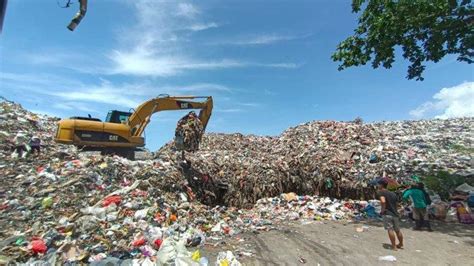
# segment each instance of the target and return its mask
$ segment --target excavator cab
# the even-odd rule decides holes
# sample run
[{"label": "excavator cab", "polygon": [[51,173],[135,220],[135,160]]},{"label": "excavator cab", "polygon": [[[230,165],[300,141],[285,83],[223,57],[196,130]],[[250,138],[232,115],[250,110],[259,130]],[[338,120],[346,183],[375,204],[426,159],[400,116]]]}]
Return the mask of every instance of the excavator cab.
[{"label": "excavator cab", "polygon": [[133,114],[129,112],[118,111],[116,110],[111,110],[107,115],[105,122],[123,124],[121,123],[126,123],[131,115]]}]

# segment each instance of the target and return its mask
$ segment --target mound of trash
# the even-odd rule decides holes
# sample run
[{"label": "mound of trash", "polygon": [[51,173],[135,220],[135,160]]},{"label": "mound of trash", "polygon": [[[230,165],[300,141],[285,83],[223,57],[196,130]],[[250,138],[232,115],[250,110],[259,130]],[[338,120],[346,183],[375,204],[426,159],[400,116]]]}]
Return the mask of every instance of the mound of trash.
[{"label": "mound of trash", "polygon": [[[54,265],[67,263],[114,264],[124,263],[141,264],[169,263],[173,264],[208,265],[212,256],[218,265],[239,265],[239,261],[253,252],[240,247],[229,250],[225,238],[238,236],[247,231],[270,230],[280,223],[299,219],[314,220],[349,220],[373,216],[379,204],[375,201],[344,200],[340,198],[358,199],[371,192],[370,180],[383,174],[400,179],[407,178],[414,173],[422,173],[440,169],[472,176],[472,161],[473,119],[463,119],[367,124],[328,122],[312,122],[289,129],[277,137],[246,136],[239,134],[204,134],[199,151],[186,154],[186,162],[181,162],[181,153],[170,143],[157,152],[155,159],[131,161],[117,156],[104,156],[79,153],[74,147],[53,143],[57,118],[34,114],[11,102],[1,101],[0,106],[0,173],[2,184],[0,188],[0,265],[16,262]],[[41,140],[40,152],[24,151],[24,157],[17,154],[19,132],[27,139],[37,137]],[[213,247],[214,255],[206,251],[206,247]],[[247,209],[239,209],[231,206],[252,207]]]},{"label": "mound of trash", "polygon": [[[369,183],[379,177],[390,177],[402,184],[410,181],[413,175],[423,175],[442,171],[467,176],[474,176],[473,157],[472,150],[474,146],[474,118],[461,118],[459,119],[388,122],[365,124],[350,122],[320,121],[306,123],[287,130],[277,137],[267,137],[237,134],[205,134],[201,143],[200,150],[186,157],[190,167],[184,171],[192,187],[205,203],[216,203],[231,206],[250,207],[260,198],[270,197],[291,191],[304,194],[356,199],[373,197],[373,187]],[[173,144],[169,143],[157,152],[157,158],[174,154]]]},{"label": "mound of trash", "polygon": [[59,147],[55,144],[53,139],[56,128],[56,123],[60,119],[44,115],[36,114],[28,111],[21,107],[21,105],[0,98],[0,150],[2,151],[2,155],[9,156],[9,152],[14,150],[17,143],[15,143],[15,137],[20,134],[26,138],[30,138],[35,136],[41,139],[43,147],[47,147],[50,153],[60,152]]},{"label": "mound of trash", "polygon": [[[0,104],[0,135],[2,139],[0,170],[2,184],[0,188],[0,264],[18,263],[54,265],[68,263],[113,263],[165,263],[207,265],[209,261],[199,252],[205,243],[217,242],[227,234],[223,231],[211,230],[232,212],[224,208],[211,208],[198,202],[182,175],[176,168],[173,159],[132,161],[116,156],[86,155],[79,153],[74,147],[53,143],[57,119],[31,113],[15,103],[3,100]],[[17,146],[29,146],[28,139],[34,136],[40,139],[41,147],[39,153],[25,149],[18,155]],[[239,265],[237,258],[229,251],[223,250],[214,256],[218,260]],[[21,142],[18,133],[23,136]]]}]

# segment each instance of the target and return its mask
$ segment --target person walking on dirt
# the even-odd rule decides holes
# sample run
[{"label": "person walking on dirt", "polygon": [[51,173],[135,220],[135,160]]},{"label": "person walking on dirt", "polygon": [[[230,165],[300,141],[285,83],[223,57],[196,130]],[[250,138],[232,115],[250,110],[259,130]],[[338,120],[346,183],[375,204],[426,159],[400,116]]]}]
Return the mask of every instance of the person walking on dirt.
[{"label": "person walking on dirt", "polygon": [[428,231],[432,231],[431,225],[429,219],[427,210],[427,206],[431,203],[429,196],[424,189],[424,185],[421,183],[417,183],[419,184],[412,185],[411,188],[405,191],[404,192],[402,197],[405,202],[410,198],[413,204],[413,217],[415,220],[415,225],[414,230],[421,230],[424,225],[428,228]]},{"label": "person walking on dirt", "polygon": [[[391,244],[391,248],[395,251],[399,248],[403,248],[403,237],[402,233],[400,229],[400,218],[397,209],[398,200],[397,195],[393,192],[387,190],[388,183],[386,179],[382,179],[378,181],[378,189],[377,196],[381,203],[381,214],[383,219],[384,227],[388,232],[388,234]],[[398,239],[399,243],[397,246],[396,239]]]}]

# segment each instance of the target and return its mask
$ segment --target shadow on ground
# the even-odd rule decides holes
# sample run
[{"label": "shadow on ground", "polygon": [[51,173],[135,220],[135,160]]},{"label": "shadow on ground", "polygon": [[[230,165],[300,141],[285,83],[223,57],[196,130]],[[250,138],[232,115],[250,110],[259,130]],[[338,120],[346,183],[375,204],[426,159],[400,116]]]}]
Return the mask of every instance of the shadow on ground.
[{"label": "shadow on ground", "polygon": [[[442,233],[457,237],[468,237],[473,238],[472,240],[468,240],[465,242],[470,242],[469,244],[473,245],[474,243],[474,224],[466,224],[438,221],[434,220],[436,221],[431,221],[432,229],[436,232]],[[364,224],[377,227],[383,227],[383,223],[381,221],[374,219],[369,220],[362,220],[353,223],[356,224]],[[414,221],[406,219],[402,219],[401,226],[402,230],[413,230],[414,225],[415,225]]]},{"label": "shadow on ground", "polygon": [[[447,234],[460,237],[474,237],[474,224],[469,225],[469,224],[452,223],[436,222],[436,220],[433,224],[433,227],[436,231]],[[471,243],[472,245],[472,240]]]}]

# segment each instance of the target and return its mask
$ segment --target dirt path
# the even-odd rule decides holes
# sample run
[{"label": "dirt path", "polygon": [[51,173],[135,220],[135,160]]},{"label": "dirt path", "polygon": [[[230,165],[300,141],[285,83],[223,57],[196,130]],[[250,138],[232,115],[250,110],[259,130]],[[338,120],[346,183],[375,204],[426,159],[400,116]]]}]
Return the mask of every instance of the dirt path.
[{"label": "dirt path", "polygon": [[[434,223],[435,232],[419,231],[412,231],[410,222],[403,223],[403,232],[405,239],[405,249],[397,251],[388,250],[389,241],[385,230],[380,222],[366,222],[345,224],[336,222],[318,222],[314,221],[309,224],[289,224],[272,231],[255,234],[244,234],[244,241],[230,244],[232,246],[253,250],[254,255],[250,257],[243,257],[239,260],[245,265],[296,265],[300,264],[311,265],[474,265],[474,225]],[[391,255],[396,256],[397,262],[389,262],[379,261],[379,256],[386,256]],[[362,233],[355,230],[363,226],[367,229]]]}]

